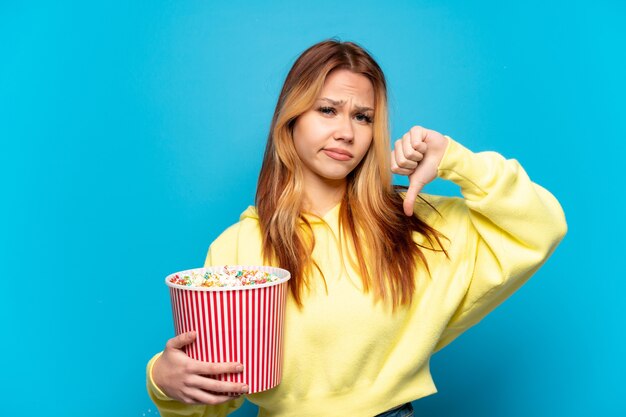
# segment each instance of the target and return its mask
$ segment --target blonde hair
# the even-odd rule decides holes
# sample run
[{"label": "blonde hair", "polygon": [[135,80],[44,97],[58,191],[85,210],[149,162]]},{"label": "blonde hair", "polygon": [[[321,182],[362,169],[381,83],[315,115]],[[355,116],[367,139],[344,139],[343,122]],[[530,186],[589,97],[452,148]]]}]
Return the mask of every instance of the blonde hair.
[{"label": "blonde hair", "polygon": [[360,164],[348,175],[346,191],[340,209],[340,227],[355,251],[349,258],[360,273],[365,292],[374,291],[375,299],[390,300],[394,307],[410,302],[415,288],[416,265],[421,262],[429,270],[420,246],[413,239],[413,231],[422,234],[429,243],[428,249],[444,251],[440,239],[442,235],[415,216],[407,217],[403,213],[401,196],[392,184],[389,158],[390,150],[386,80],[381,68],[367,52],[355,43],[327,40],[314,45],[302,53],[291,68],[284,83],[274,112],[257,187],[256,202],[263,239],[263,255],[266,262],[277,264],[291,272],[290,289],[298,305],[302,305],[302,289],[309,284],[305,279],[313,267],[320,268],[310,259],[315,242],[310,224],[302,214],[303,196],[303,177],[301,164],[293,142],[293,127],[298,117],[310,109],[319,95],[330,72],[339,69],[346,69],[365,76],[371,81],[375,94],[372,144]]}]

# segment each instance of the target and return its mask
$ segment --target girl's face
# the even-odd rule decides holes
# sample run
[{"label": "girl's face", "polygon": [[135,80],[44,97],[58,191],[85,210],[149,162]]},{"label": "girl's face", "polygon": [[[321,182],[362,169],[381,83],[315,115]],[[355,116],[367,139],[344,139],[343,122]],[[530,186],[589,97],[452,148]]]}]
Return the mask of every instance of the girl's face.
[{"label": "girl's face", "polygon": [[305,185],[314,185],[315,183],[344,182],[346,177],[360,162],[366,154],[372,141],[373,130],[372,126],[375,98],[373,85],[365,76],[343,69],[330,72],[326,79],[320,95],[312,108],[297,118],[293,131],[293,138],[296,151],[302,163]]}]

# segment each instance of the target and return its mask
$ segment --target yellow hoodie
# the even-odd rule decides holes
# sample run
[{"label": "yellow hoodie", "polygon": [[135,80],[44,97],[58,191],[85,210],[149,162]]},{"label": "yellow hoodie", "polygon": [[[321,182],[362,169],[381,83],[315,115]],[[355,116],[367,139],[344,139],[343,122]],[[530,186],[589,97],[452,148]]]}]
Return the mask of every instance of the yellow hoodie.
[{"label": "yellow hoodie", "polygon": [[[439,176],[459,184],[464,199],[423,195],[440,213],[435,212],[422,202],[416,204],[415,211],[429,224],[444,234],[450,241],[443,241],[450,258],[440,253],[424,250],[431,273],[431,278],[420,268],[412,305],[392,312],[387,304],[373,302],[372,295],[363,293],[360,277],[343,254],[348,251],[345,239],[338,236],[338,205],[320,219],[310,217],[316,241],[313,257],[322,269],[328,290],[319,276],[310,277],[311,287],[303,299],[304,307],[301,311],[288,296],[285,327],[285,360],[281,385],[271,390],[246,396],[261,408],[258,416],[291,417],[373,416],[398,405],[437,392],[428,369],[431,355],[481,319],[515,291],[542,265],[563,237],[567,228],[563,212],[557,200],[545,189],[531,181],[516,160],[507,160],[495,152],[473,153],[448,137],[449,144],[439,168]],[[255,208],[249,207],[241,216],[240,221],[226,230],[210,246],[205,265],[244,264],[262,264],[260,231]],[[151,370],[158,353],[149,363],[147,369],[148,391],[163,417],[184,416],[224,416],[241,406],[244,397],[217,406],[187,405],[168,398],[152,381]]]}]

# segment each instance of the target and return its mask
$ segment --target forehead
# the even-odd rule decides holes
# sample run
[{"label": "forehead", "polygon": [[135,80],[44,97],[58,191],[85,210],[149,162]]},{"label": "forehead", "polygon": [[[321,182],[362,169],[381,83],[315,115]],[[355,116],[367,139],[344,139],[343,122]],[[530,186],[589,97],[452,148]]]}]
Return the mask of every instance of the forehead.
[{"label": "forehead", "polygon": [[374,105],[374,89],[370,80],[362,74],[358,74],[345,69],[340,69],[330,72],[327,76],[322,89],[321,95],[339,101],[350,100],[359,105],[373,107]]}]

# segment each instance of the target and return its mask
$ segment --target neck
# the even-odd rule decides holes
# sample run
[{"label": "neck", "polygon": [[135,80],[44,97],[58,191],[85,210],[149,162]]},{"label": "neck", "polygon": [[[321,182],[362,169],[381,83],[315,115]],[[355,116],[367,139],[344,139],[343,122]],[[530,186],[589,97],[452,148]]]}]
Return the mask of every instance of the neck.
[{"label": "neck", "polygon": [[332,180],[321,178],[316,176],[313,178],[304,178],[304,210],[308,212],[319,216],[323,216],[334,207],[341,202],[346,191],[346,179],[336,180]]}]

